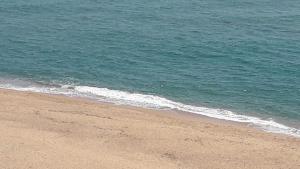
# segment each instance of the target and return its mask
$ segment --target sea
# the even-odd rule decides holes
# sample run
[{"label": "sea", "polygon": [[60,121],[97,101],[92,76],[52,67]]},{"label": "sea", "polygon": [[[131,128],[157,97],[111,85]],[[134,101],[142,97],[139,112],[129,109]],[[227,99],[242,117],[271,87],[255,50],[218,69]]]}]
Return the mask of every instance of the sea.
[{"label": "sea", "polygon": [[150,0],[50,0],[46,1],[36,0],[0,0],[0,88],[56,94],[61,94],[72,97],[83,97],[103,102],[142,107],[152,109],[170,110],[193,113],[223,120],[239,122],[270,132],[281,133],[300,137],[300,0],[294,0]]}]

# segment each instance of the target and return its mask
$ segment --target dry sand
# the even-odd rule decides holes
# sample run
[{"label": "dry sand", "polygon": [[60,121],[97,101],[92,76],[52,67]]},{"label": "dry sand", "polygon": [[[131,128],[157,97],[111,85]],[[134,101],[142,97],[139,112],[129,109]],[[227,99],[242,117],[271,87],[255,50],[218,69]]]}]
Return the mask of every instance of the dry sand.
[{"label": "dry sand", "polygon": [[25,92],[21,92],[6,90],[0,90],[0,169],[108,169],[241,169],[245,168],[254,169],[300,169],[300,139],[263,132],[240,124],[225,122],[183,113],[158,111],[124,106],[119,106],[80,99]]}]

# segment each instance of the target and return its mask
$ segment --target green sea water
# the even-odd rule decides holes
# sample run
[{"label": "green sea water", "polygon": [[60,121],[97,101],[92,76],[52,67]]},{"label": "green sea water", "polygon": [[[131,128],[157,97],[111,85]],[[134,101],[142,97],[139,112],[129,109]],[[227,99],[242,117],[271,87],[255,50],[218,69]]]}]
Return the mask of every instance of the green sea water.
[{"label": "green sea water", "polygon": [[[210,116],[215,113],[227,116],[225,110],[238,115],[252,116],[268,121],[274,121],[296,128],[300,128],[300,0],[242,0],[238,1],[226,0],[150,0],[53,0],[49,1],[31,0],[0,0],[0,83],[3,88],[11,88],[52,92],[57,90],[73,95],[83,94],[119,103],[161,108],[165,107],[184,111],[192,109],[197,113],[203,110],[193,109],[200,106],[207,111],[212,110]],[[194,106],[188,108],[183,105]]]}]

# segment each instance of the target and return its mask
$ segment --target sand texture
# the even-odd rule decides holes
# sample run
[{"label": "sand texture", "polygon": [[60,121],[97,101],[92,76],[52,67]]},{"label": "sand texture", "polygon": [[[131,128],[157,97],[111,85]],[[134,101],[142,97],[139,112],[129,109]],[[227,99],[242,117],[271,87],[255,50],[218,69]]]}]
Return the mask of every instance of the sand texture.
[{"label": "sand texture", "polygon": [[25,92],[20,92],[8,90],[0,90],[0,169],[244,169],[300,169],[300,139],[263,132],[244,125],[220,121],[194,115],[176,112],[149,110],[125,106],[119,106],[80,99]]}]

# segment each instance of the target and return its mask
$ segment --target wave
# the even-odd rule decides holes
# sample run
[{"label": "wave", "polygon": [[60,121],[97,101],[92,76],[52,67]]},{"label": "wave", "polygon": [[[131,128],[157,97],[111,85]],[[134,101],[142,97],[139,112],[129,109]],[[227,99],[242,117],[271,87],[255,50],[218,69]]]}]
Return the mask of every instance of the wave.
[{"label": "wave", "polygon": [[182,103],[173,101],[159,96],[136,93],[132,93],[124,91],[113,90],[106,88],[102,88],[86,86],[64,85],[45,85],[40,83],[36,83],[22,80],[6,80],[0,79],[0,88],[10,89],[22,91],[27,91],[44,93],[53,94],[62,94],[67,96],[84,97],[93,99],[104,102],[109,102],[117,104],[126,105],[136,106],[145,108],[158,109],[168,109],[175,110],[197,114],[206,116],[218,119],[227,120],[236,122],[247,123],[255,126],[265,131],[269,132],[285,134],[297,137],[300,137],[300,130],[298,129],[281,124],[272,120],[265,120],[257,117],[242,115],[227,110],[221,109],[211,108],[189,105]]}]

